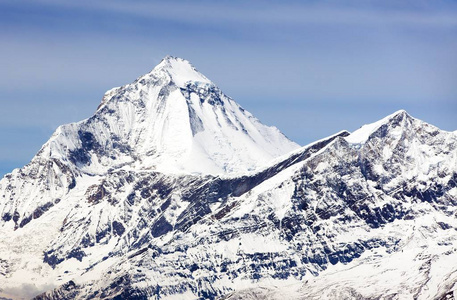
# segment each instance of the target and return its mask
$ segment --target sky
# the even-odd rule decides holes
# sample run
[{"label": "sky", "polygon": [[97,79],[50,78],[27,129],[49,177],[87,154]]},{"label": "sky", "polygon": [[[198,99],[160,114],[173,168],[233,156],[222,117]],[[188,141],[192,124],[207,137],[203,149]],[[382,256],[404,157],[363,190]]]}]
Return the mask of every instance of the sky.
[{"label": "sky", "polygon": [[166,54],[188,59],[201,72],[215,83],[229,96],[267,125],[274,125],[295,142],[304,145],[344,129],[353,131],[365,124],[376,121],[400,109],[404,109],[411,115],[448,131],[457,130],[457,0],[371,1],[292,1],[154,1],[82,0],[78,1],[36,0],[0,0],[0,176],[28,163],[59,125],[78,121],[90,117],[108,89],[129,83],[152,69]]}]

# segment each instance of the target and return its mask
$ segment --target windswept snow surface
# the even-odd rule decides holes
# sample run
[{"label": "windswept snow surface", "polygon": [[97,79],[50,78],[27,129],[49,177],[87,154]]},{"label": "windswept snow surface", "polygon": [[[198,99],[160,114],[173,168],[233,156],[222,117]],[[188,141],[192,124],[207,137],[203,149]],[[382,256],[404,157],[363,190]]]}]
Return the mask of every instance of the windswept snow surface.
[{"label": "windswept snow surface", "polygon": [[93,116],[81,122],[60,126],[29,164],[0,179],[0,297],[18,299],[129,299],[455,299],[457,276],[457,133],[444,131],[399,111],[375,123],[365,126],[351,134],[345,131],[300,148],[281,134],[276,128],[265,126],[225,95],[187,61],[167,56],[155,69],[130,84],[107,91]]}]

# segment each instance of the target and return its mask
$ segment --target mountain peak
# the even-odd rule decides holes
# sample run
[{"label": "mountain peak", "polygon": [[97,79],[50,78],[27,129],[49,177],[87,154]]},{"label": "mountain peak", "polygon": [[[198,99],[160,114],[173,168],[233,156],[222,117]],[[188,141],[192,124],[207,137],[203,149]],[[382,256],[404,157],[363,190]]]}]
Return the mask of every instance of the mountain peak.
[{"label": "mountain peak", "polygon": [[163,63],[182,63],[191,65],[191,64],[188,60],[178,57],[170,55],[166,55],[161,61],[159,64],[159,65]]},{"label": "mountain peak", "polygon": [[209,84],[213,84],[207,77],[202,74],[187,60],[177,57],[166,55],[161,61],[151,72],[150,74],[164,73],[170,75],[171,79],[177,86],[181,87],[185,87],[187,82],[201,82]]},{"label": "mountain peak", "polygon": [[79,123],[66,126],[63,135],[56,135],[54,143],[60,150],[56,151],[64,161],[70,161],[84,172],[92,174],[103,174],[110,170],[121,168],[140,170],[154,170],[165,173],[230,174],[255,170],[275,158],[297,148],[299,146],[286,138],[277,128],[266,126],[228,97],[188,61],[177,57],[166,56],[151,72],[140,77],[132,83],[107,91],[94,116]]},{"label": "mountain peak", "polygon": [[188,60],[181,58],[169,55],[168,55],[163,58],[162,59],[159,64],[155,66],[153,70],[161,70],[165,69],[166,70],[174,67],[189,68],[195,70],[195,68]]},{"label": "mountain peak", "polygon": [[376,122],[369,124],[364,125],[360,128],[349,135],[346,139],[349,143],[356,144],[364,144],[374,132],[376,132],[382,125],[390,124],[395,127],[403,120],[407,119],[410,120],[414,120],[414,118],[409,115],[405,110],[401,109],[387,116]]}]

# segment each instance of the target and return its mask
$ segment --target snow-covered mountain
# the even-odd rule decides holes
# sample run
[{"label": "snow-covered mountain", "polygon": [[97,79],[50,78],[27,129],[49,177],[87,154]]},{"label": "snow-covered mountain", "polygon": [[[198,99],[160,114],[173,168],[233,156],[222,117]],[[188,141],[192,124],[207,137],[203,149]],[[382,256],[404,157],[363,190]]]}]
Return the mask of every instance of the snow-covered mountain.
[{"label": "snow-covered mountain", "polygon": [[134,170],[143,170],[148,169],[166,173],[231,174],[237,172],[256,169],[273,158],[297,148],[298,145],[290,141],[274,127],[265,126],[231,99],[223,94],[212,82],[199,72],[186,60],[169,56],[149,73],[139,78],[131,84],[108,91],[94,116],[82,122],[59,128],[50,146],[50,150],[62,160],[68,159],[80,167],[83,172],[94,174],[104,174],[110,169],[115,169],[125,165],[125,169]]},{"label": "snow-covered mountain", "polygon": [[[226,96],[208,79],[194,68],[187,60],[168,56],[149,73],[139,78],[130,84],[108,91],[93,116],[81,122],[60,126],[49,140],[27,166],[5,177],[0,188],[9,201],[0,204],[0,210],[6,220],[14,219],[5,226],[12,227],[22,227],[43,210],[50,208],[76,186],[79,177],[105,176],[114,170],[137,171],[154,171],[166,174],[192,174],[233,176],[238,172],[254,171],[276,157],[284,154],[300,146],[285,137],[277,128],[265,126],[231,99]],[[14,188],[20,188],[21,192],[17,192]]]},{"label": "snow-covered mountain", "polygon": [[452,299],[457,291],[457,187],[457,132],[442,131],[401,111],[351,133],[344,131],[301,148],[286,138],[275,128],[265,126],[223,93],[188,62],[178,58],[166,57],[157,67],[131,84],[107,92],[93,117],[78,123],[61,126],[28,165],[5,176],[0,182],[0,298],[75,299],[323,299]]}]

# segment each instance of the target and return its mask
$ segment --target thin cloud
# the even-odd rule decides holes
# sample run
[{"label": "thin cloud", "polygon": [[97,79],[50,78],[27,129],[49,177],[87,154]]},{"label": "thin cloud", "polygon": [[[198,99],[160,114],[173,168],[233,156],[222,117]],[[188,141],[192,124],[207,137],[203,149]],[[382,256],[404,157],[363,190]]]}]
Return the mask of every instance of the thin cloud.
[{"label": "thin cloud", "polygon": [[[383,25],[441,27],[457,27],[457,10],[455,6],[446,6],[447,9],[416,9],[411,4],[411,9],[378,8],[373,5],[367,5],[360,7],[338,4],[292,4],[285,2],[280,5],[274,4],[251,2],[247,3],[238,3],[239,6],[232,3],[196,2],[175,2],[155,3],[139,1],[135,2],[105,1],[76,1],[66,2],[51,0],[28,1],[26,2],[71,10],[76,9],[104,13],[113,13],[134,16],[148,19],[152,18],[182,23],[201,24],[242,23],[247,24],[258,23],[271,24],[278,23],[297,26],[313,24],[346,25],[367,25],[372,26]],[[8,0],[1,2],[11,3],[13,2]]]}]

